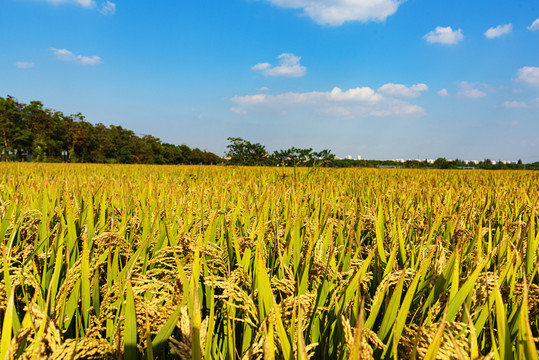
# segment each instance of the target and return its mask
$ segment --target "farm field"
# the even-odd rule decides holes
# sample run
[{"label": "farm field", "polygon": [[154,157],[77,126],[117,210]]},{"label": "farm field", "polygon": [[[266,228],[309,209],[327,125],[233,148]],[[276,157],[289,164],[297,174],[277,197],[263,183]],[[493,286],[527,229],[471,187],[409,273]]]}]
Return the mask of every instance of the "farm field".
[{"label": "farm field", "polygon": [[310,359],[412,359],[536,359],[539,339],[539,286],[537,252],[539,245],[539,173],[522,171],[444,171],[440,170],[285,168],[1,163],[0,168],[0,359],[119,359]]}]

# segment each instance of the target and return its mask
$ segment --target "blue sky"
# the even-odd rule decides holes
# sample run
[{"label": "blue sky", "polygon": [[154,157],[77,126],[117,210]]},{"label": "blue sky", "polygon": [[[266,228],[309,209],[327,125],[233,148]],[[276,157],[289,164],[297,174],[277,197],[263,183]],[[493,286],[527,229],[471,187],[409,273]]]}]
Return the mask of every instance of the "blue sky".
[{"label": "blue sky", "polygon": [[219,0],[196,1],[84,0],[0,0],[0,96],[12,95],[21,101],[41,100],[45,106],[68,113],[82,112],[89,122],[120,125],[141,134],[152,134],[169,143],[182,144],[224,154],[229,136],[243,138],[266,145],[269,150],[297,147],[330,148],[339,156],[352,155],[372,159],[417,158],[445,158],[539,161],[539,1],[523,0],[434,1],[430,0]]}]

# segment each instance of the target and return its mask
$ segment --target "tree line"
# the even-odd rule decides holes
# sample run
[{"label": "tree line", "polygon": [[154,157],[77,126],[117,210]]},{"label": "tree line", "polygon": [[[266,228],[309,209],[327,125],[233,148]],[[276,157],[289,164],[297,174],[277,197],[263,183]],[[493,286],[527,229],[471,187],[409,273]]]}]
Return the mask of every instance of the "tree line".
[{"label": "tree line", "polygon": [[471,164],[459,159],[451,160],[444,158],[439,158],[432,162],[425,160],[409,160],[402,162],[391,160],[371,160],[339,159],[329,150],[323,150],[315,153],[312,149],[302,149],[293,147],[286,150],[278,150],[271,153],[266,150],[265,146],[259,143],[253,143],[238,137],[228,137],[229,142],[226,162],[231,165],[258,166],[318,166],[343,168],[360,167],[383,168],[460,169],[510,170],[539,170],[539,162],[524,164],[520,159],[515,163],[505,163],[501,161],[496,162],[488,159]]},{"label": "tree line", "polygon": [[330,150],[326,149],[316,152],[311,148],[293,148],[268,152],[265,146],[259,143],[254,143],[239,137],[229,137],[226,158],[222,158],[215,154],[185,145],[175,145],[166,143],[151,135],[138,136],[132,131],[120,126],[88,123],[81,113],[66,115],[60,111],[44,108],[41,101],[32,101],[28,104],[21,103],[9,95],[5,98],[0,97],[0,161],[74,162],[95,163],[179,164],[223,164],[251,166],[295,166],[358,167],[389,167],[450,169],[471,168],[498,170],[505,169],[530,169],[539,170],[539,162],[524,165],[519,159],[518,163],[508,164],[487,159],[471,166],[460,160],[448,160],[440,157],[434,163],[418,160],[409,160],[403,163],[390,160],[362,160],[338,159]]},{"label": "tree line", "polygon": [[4,161],[36,161],[61,162],[162,164],[214,164],[222,162],[221,158],[215,154],[196,148],[192,149],[186,145],[176,145],[165,143],[153,136],[149,135],[137,136],[133,131],[114,125],[106,126],[100,123],[94,125],[86,121],[82,114],[65,115],[60,111],[44,108],[41,101],[32,101],[28,104],[21,103],[9,95],[5,98],[0,97],[0,159]]},{"label": "tree line", "polygon": [[253,143],[238,137],[230,137],[226,140],[230,142],[227,146],[227,162],[232,165],[261,166],[315,166],[313,165],[328,166],[334,160],[335,156],[330,150],[325,149],[319,152],[315,152],[312,148],[303,149],[294,147],[284,150],[277,150],[270,154],[266,149],[265,146],[259,143]]},{"label": "tree line", "polygon": [[501,161],[494,161],[490,159],[485,159],[476,163],[469,163],[459,159],[451,160],[444,158],[439,158],[432,162],[425,160],[409,160],[402,162],[391,160],[369,160],[339,159],[334,160],[331,166],[338,167],[374,167],[385,168],[383,167],[400,168],[427,169],[471,169],[494,170],[539,170],[539,162],[525,164],[520,160],[515,163],[505,163]]}]

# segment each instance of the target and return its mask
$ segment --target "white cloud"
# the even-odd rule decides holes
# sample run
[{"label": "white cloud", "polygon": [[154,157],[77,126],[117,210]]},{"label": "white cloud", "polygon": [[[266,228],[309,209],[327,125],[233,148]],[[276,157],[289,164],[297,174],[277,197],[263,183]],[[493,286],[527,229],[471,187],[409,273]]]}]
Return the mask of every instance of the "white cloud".
[{"label": "white cloud", "polygon": [[321,92],[317,91],[301,93],[291,92],[274,95],[260,94],[240,96],[236,96],[231,99],[234,102],[240,105],[254,105],[268,103],[293,104],[307,103],[314,104],[321,101],[332,102],[342,102],[346,101],[357,102],[370,102],[375,103],[383,99],[383,95],[376,94],[374,90],[368,87],[360,87],[351,89],[344,91],[337,87],[334,87],[330,92]]},{"label": "white cloud", "polygon": [[42,0],[56,5],[68,3],[75,4],[88,8],[95,6],[95,1],[93,0]]},{"label": "white cloud", "polygon": [[476,87],[476,84],[472,84],[465,81],[464,81],[460,83],[460,90],[457,94],[457,96],[465,98],[473,99],[480,98],[486,96],[486,93]]},{"label": "white cloud", "polygon": [[32,68],[34,67],[34,63],[30,62],[22,61],[20,61],[15,63],[15,66],[20,69],[25,69]]},{"label": "white cloud", "polygon": [[245,106],[261,104],[265,103],[270,97],[273,98],[274,96],[262,94],[256,94],[256,95],[234,96],[231,100],[236,103],[240,105]]},{"label": "white cloud", "polygon": [[539,18],[537,19],[528,27],[527,28],[528,30],[533,31],[538,31],[539,29]]},{"label": "white cloud", "polygon": [[527,106],[528,105],[524,102],[520,101],[505,101],[502,105],[506,108],[526,108]]},{"label": "white cloud", "polygon": [[513,30],[513,26],[511,23],[507,23],[509,24],[500,25],[496,27],[492,27],[487,30],[484,34],[486,38],[491,39],[497,38],[507,34],[510,34]]},{"label": "white cloud", "polygon": [[473,99],[474,98],[480,98],[486,96],[486,93],[478,89],[472,88],[468,89],[464,89],[458,92],[458,95],[462,97]]},{"label": "white cloud", "polygon": [[438,95],[443,97],[448,96],[449,96],[449,94],[448,90],[444,88],[437,92]]},{"label": "white cloud", "polygon": [[102,62],[99,56],[95,56],[89,57],[85,56],[77,55],[77,62],[84,65],[96,65]]},{"label": "white cloud", "polygon": [[104,15],[113,15],[116,11],[116,4],[113,2],[108,0],[100,1],[99,6],[95,0],[39,0],[44,1],[55,5],[66,4],[75,4],[81,6],[85,8],[92,8],[97,9]]},{"label": "white cloud", "polygon": [[76,58],[74,54],[70,51],[66,49],[61,49],[51,48],[51,49],[56,57],[60,60],[63,61],[75,61]]},{"label": "white cloud", "polygon": [[251,69],[257,71],[263,71],[269,69],[267,68],[271,68],[271,64],[267,63],[258,63],[251,68]]},{"label": "white cloud", "polygon": [[254,65],[251,69],[255,71],[259,71],[263,74],[267,76],[275,76],[296,77],[300,77],[306,74],[306,67],[300,64],[301,57],[295,55],[290,53],[283,53],[278,57],[279,61],[279,65],[274,66],[266,62]]},{"label": "white cloud", "polygon": [[110,1],[105,1],[102,5],[100,11],[103,15],[113,15],[116,11],[116,4]]},{"label": "white cloud", "polygon": [[368,87],[359,87],[343,91],[339,87],[334,87],[330,93],[322,93],[328,95],[329,100],[338,101],[348,101],[371,102],[379,102],[383,98],[380,94],[376,94],[374,90]]},{"label": "white cloud", "polygon": [[539,86],[539,67],[533,67],[527,66],[519,69],[517,73],[517,80],[534,86]]},{"label": "white cloud", "polygon": [[240,115],[244,115],[248,112],[245,109],[236,107],[231,107],[230,110],[235,113]]},{"label": "white cloud", "polygon": [[453,30],[450,26],[446,27],[442,27],[438,26],[436,29],[430,32],[423,37],[427,42],[432,43],[450,44],[451,45],[456,44],[463,40],[464,36],[461,29]]},{"label": "white cloud", "polygon": [[377,91],[383,94],[395,97],[414,98],[420,96],[422,91],[426,91],[430,88],[425,84],[421,84],[423,83],[413,85],[409,87],[405,86],[406,85],[389,83],[380,87]]},{"label": "white cloud", "polygon": [[83,65],[96,65],[102,62],[99,56],[93,56],[91,57],[73,54],[72,52],[66,49],[61,49],[51,48],[51,49],[58,60],[64,61],[73,62]]},{"label": "white cloud", "polygon": [[[237,96],[229,99],[238,106],[230,109],[238,114],[240,109],[244,111],[274,111],[286,109],[299,109],[303,111],[313,110],[321,114],[337,116],[347,119],[365,116],[385,117],[390,116],[415,116],[422,115],[426,112],[421,107],[388,95],[385,96],[368,87],[360,87],[343,90],[336,86],[330,91],[316,91],[299,93],[295,92],[282,93],[276,95],[260,94]],[[424,91],[424,86],[418,86],[423,90],[414,91]],[[402,96],[401,93],[394,96]]]},{"label": "white cloud", "polygon": [[506,108],[520,109],[531,108],[535,108],[539,107],[539,98],[534,99],[528,102],[520,101],[506,101],[501,105]]},{"label": "white cloud", "polygon": [[309,17],[319,24],[337,26],[341,25],[345,22],[350,21],[370,22],[371,21],[385,21],[387,17],[392,15],[397,11],[399,6],[407,0],[265,0],[281,7],[301,10],[302,14]]}]

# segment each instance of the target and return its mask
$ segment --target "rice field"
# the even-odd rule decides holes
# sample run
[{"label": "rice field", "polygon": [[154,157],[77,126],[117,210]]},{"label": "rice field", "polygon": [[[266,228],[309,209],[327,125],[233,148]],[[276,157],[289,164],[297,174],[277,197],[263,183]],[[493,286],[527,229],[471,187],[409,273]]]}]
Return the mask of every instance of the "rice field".
[{"label": "rice field", "polygon": [[357,170],[223,167],[18,164],[0,164],[0,359],[309,359],[538,359],[539,325],[539,286],[537,258],[539,243],[539,172],[509,172],[378,169]]}]

